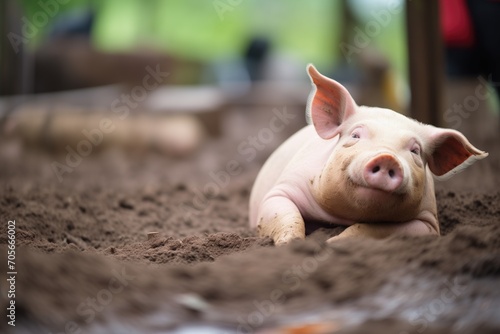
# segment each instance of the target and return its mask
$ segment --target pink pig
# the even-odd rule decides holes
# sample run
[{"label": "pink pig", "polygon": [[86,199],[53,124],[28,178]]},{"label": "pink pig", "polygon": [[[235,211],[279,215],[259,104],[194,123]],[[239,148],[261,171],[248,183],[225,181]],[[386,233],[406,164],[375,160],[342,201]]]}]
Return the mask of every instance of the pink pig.
[{"label": "pink pig", "polygon": [[440,180],[450,177],[478,160],[485,158],[488,154],[475,148],[459,131],[440,128],[420,123],[391,110],[357,105],[344,87],[335,81],[320,74],[313,65],[307,67],[313,86],[306,109],[313,123],[299,131],[278,148],[265,163],[256,180],[250,197],[250,224],[257,227],[260,235],[272,237],[277,245],[286,243],[292,240],[305,238],[305,224],[314,221],[348,226],[341,234],[328,240],[354,236],[364,236],[383,238],[392,234],[420,235],[440,233],[434,189],[433,176]]}]

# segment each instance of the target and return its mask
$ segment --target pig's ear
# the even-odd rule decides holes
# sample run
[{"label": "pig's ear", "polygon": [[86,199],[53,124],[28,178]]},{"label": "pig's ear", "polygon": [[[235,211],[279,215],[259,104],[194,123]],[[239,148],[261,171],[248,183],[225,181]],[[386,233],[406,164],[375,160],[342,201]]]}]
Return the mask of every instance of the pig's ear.
[{"label": "pig's ear", "polygon": [[306,113],[312,120],[315,128],[320,137],[327,139],[333,138],[339,131],[339,126],[348,118],[355,113],[357,106],[350,94],[342,85],[335,81],[320,74],[313,65],[309,64],[307,68],[308,73],[312,82],[313,88],[309,96]]},{"label": "pig's ear", "polygon": [[476,148],[468,141],[464,135],[457,131],[449,129],[445,129],[429,126],[429,138],[430,140],[429,155],[427,155],[428,164],[431,171],[439,180],[445,180],[460,172],[477,161],[486,158],[489,154]]}]

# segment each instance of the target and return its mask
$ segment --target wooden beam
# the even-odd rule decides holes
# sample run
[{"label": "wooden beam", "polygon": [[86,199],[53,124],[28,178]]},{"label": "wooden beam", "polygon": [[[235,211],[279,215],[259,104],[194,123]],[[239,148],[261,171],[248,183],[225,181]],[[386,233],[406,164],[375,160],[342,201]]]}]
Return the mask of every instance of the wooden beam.
[{"label": "wooden beam", "polygon": [[439,1],[433,0],[406,0],[407,31],[409,63],[409,71],[411,94],[411,116],[419,121],[439,126],[442,122],[444,69],[443,62],[443,42],[442,44],[439,16]]}]

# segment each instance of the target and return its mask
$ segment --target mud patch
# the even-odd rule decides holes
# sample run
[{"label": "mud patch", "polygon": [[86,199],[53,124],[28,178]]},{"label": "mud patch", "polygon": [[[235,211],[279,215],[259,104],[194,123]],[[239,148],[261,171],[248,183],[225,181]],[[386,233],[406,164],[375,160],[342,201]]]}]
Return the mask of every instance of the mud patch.
[{"label": "mud patch", "polygon": [[[320,333],[321,324],[328,332],[349,333],[495,333],[500,329],[498,321],[500,272],[500,181],[490,172],[500,165],[496,140],[477,146],[490,151],[490,157],[448,182],[436,185],[442,237],[401,237],[384,240],[346,240],[330,245],[323,243],[327,238],[342,231],[342,227],[328,228],[321,226],[306,239],[277,249],[269,239],[260,239],[248,226],[248,204],[250,189],[262,163],[280,142],[303,124],[298,122],[276,137],[250,161],[237,150],[238,143],[265,126],[270,115],[264,113],[251,118],[245,113],[235,113],[239,119],[227,119],[231,127],[221,139],[207,142],[202,150],[189,160],[173,160],[155,154],[129,155],[118,152],[106,152],[86,159],[59,183],[49,165],[55,158],[44,153],[19,151],[10,143],[0,143],[1,168],[0,173],[0,232],[1,254],[6,254],[6,221],[16,219],[17,260],[18,266],[16,303],[17,325],[13,331],[2,320],[0,330],[22,333],[71,332],[79,329],[95,333],[140,333],[181,332],[188,329],[199,332],[259,332],[288,333],[309,323],[308,333]],[[224,170],[229,160],[238,160],[243,170],[224,185],[207,192],[207,184],[216,183],[211,175]],[[1,262],[2,280],[7,271],[5,260]],[[6,307],[6,297],[2,292],[1,306]],[[147,239],[149,232],[158,232],[155,238]],[[235,124],[245,124],[238,131]]]}]

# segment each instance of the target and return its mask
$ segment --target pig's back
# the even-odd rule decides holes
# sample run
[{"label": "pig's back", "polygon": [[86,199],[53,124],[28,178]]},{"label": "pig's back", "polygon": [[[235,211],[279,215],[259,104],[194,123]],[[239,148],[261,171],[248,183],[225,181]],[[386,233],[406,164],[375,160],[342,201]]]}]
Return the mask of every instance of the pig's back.
[{"label": "pig's back", "polygon": [[259,173],[252,189],[250,199],[250,224],[253,226],[257,225],[255,221],[259,203],[265,195],[273,186],[281,175],[286,167],[301,148],[316,134],[313,126],[309,125],[300,130],[288,139],[275,151],[271,155],[265,163]]}]

